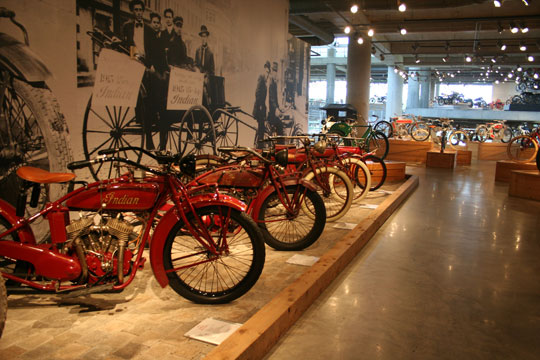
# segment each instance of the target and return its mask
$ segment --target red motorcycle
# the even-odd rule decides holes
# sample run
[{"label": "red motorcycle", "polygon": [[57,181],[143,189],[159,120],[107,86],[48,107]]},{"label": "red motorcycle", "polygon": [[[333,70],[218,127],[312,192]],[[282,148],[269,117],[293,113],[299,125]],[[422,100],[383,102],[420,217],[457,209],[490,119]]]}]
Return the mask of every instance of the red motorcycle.
[{"label": "red motorcycle", "polygon": [[[265,249],[262,235],[255,223],[244,213],[246,205],[233,197],[220,194],[215,184],[205,184],[188,190],[180,180],[182,173],[193,171],[195,164],[194,156],[180,159],[178,155],[151,153],[140,148],[124,148],[108,152],[133,150],[142,152],[157,161],[157,166],[145,166],[110,153],[91,160],[72,162],[67,167],[72,170],[106,162],[115,162],[128,170],[118,178],[89,183],[74,180],[74,173],[54,173],[31,167],[22,167],[16,172],[23,181],[16,208],[0,199],[0,270],[11,293],[35,290],[62,293],[70,292],[72,296],[110,290],[121,290],[128,286],[145,263],[143,255],[146,243],[150,242],[149,259],[154,274],[161,287],[169,285],[180,295],[197,303],[213,304],[229,302],[243,295],[254,285],[262,271],[265,259]],[[69,183],[69,192],[58,200],[46,204],[45,208],[27,218],[23,217],[27,204],[27,192],[31,192],[29,205],[35,207],[42,187],[54,183]],[[37,242],[29,224],[40,218],[46,218],[50,229],[50,239],[41,243]],[[79,218],[72,218],[70,212],[79,211]]]}]

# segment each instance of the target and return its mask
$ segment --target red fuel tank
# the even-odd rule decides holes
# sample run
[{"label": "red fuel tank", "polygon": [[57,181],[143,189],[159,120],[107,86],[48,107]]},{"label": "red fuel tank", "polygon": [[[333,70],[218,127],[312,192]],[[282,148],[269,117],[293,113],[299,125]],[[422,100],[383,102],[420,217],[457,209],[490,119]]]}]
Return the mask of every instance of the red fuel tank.
[{"label": "red fuel tank", "polygon": [[104,187],[94,187],[84,191],[67,200],[66,205],[72,210],[97,210],[101,208],[102,204],[106,204],[105,209],[112,210],[147,210],[152,208],[159,194],[159,184],[155,183],[133,183],[118,183],[108,184]]},{"label": "red fuel tank", "polygon": [[261,169],[228,168],[224,170],[219,169],[198,179],[199,183],[209,184],[216,183],[220,186],[227,187],[259,188],[263,180],[263,170]]}]

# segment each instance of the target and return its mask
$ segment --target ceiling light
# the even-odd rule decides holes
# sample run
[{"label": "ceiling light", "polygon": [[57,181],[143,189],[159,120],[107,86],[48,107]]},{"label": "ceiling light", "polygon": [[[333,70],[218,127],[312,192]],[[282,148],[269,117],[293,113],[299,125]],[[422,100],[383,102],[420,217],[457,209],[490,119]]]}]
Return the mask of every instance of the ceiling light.
[{"label": "ceiling light", "polygon": [[446,56],[442,58],[442,61],[446,63],[447,62],[449,61],[449,55],[446,55]]},{"label": "ceiling light", "polygon": [[519,65],[518,65],[517,70],[519,72],[520,72],[524,69]]},{"label": "ceiling light", "polygon": [[499,84],[501,82],[499,80],[495,80],[495,84]]},{"label": "ceiling light", "polygon": [[400,27],[399,30],[401,34],[402,35],[406,35],[407,33],[407,31],[404,27]]},{"label": "ceiling light", "polygon": [[510,79],[513,77],[513,73],[509,73],[508,76],[509,80]]},{"label": "ceiling light", "polygon": [[494,0],[493,3],[494,6],[497,7],[501,7],[502,3],[502,1],[498,0]]},{"label": "ceiling light", "polygon": [[522,0],[522,2],[523,2],[525,6],[529,6],[529,4],[528,0]]},{"label": "ceiling light", "polygon": [[420,63],[420,60],[418,56],[419,55],[415,55],[415,63],[418,63],[416,64]]},{"label": "ceiling light", "polygon": [[529,28],[524,24],[526,23],[522,23],[521,26],[521,31],[522,33],[526,33],[529,32]]},{"label": "ceiling light", "polygon": [[471,62],[472,60],[472,58],[471,57],[467,55],[465,58],[466,63],[467,62]]},{"label": "ceiling light", "polygon": [[506,44],[501,44],[500,46],[500,50],[503,51],[505,51],[507,48]]},{"label": "ceiling light", "polygon": [[397,73],[398,73],[399,70],[397,66],[394,67],[394,72]]},{"label": "ceiling light", "polygon": [[351,32],[351,28],[350,26],[346,26],[344,30],[345,35],[346,34],[349,34]]},{"label": "ceiling light", "polygon": [[370,28],[367,33],[368,35],[368,36],[372,37],[374,34],[374,29],[372,28]]},{"label": "ceiling light", "polygon": [[355,14],[356,12],[357,14],[358,9],[358,5],[354,4],[355,5],[352,5],[350,9],[351,13]]},{"label": "ceiling light", "polygon": [[514,34],[518,33],[519,32],[519,28],[513,23],[510,23],[510,31]]},{"label": "ceiling light", "polygon": [[406,6],[405,2],[401,1],[398,0],[398,10],[401,12],[405,12],[406,10]]},{"label": "ceiling light", "polygon": [[536,72],[533,76],[534,79],[539,79],[540,75],[537,73]]},{"label": "ceiling light", "polygon": [[357,43],[360,44],[360,45],[364,43],[364,40],[362,36],[359,36],[357,39]]},{"label": "ceiling light", "polygon": [[533,62],[534,60],[534,56],[530,55],[528,55],[527,59],[529,62]]},{"label": "ceiling light", "polygon": [[496,58],[495,57],[491,59],[492,64],[493,63],[496,63]]},{"label": "ceiling light", "polygon": [[522,43],[521,43],[519,47],[520,50],[522,51],[526,51],[527,49],[526,45]]}]

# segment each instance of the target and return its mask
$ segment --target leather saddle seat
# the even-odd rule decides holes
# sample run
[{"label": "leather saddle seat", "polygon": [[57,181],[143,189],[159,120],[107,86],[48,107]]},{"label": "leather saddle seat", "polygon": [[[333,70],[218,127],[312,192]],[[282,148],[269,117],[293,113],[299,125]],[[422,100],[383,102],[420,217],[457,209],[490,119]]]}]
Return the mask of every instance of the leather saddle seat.
[{"label": "leather saddle seat", "polygon": [[53,173],[42,169],[29,166],[22,166],[16,170],[18,176],[23,179],[31,182],[44,184],[55,183],[63,183],[68,182],[74,179],[76,175],[72,173]]}]

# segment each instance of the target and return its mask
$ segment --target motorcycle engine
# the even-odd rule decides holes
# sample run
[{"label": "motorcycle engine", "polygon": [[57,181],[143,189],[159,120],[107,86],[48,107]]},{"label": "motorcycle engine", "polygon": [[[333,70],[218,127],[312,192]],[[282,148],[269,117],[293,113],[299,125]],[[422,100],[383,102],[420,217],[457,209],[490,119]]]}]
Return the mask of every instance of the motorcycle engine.
[{"label": "motorcycle engine", "polygon": [[122,218],[120,214],[115,217],[95,214],[91,214],[72,221],[66,228],[68,239],[67,243],[72,245],[80,261],[83,274],[78,282],[86,282],[93,283],[104,277],[115,276],[122,282],[123,276],[129,273],[130,269],[130,261],[133,255],[128,245],[134,233],[134,226]]}]

